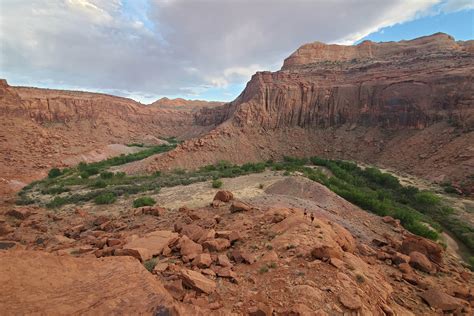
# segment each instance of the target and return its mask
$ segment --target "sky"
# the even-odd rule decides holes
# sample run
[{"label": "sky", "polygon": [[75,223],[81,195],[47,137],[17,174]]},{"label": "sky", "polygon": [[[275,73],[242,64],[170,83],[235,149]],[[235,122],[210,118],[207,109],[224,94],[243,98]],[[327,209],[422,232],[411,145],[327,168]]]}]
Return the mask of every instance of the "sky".
[{"label": "sky", "polygon": [[240,94],[251,75],[258,71],[280,69],[284,59],[304,43],[316,41],[349,45],[356,44],[364,40],[381,41],[396,41],[445,31],[459,40],[474,40],[474,0],[276,0],[0,0],[0,78],[6,78],[11,85],[18,85],[102,92],[132,98],[143,103],[150,103],[161,97],[230,101]]}]

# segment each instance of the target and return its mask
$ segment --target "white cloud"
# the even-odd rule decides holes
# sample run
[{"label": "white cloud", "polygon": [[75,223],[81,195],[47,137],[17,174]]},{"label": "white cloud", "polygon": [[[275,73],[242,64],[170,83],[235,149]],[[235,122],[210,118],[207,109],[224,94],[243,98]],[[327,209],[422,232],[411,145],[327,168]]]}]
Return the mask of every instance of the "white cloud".
[{"label": "white cloud", "polygon": [[[281,66],[283,59],[304,43],[314,41],[352,43],[364,36],[381,28],[413,19],[429,11],[442,0],[336,0],[332,1],[278,0],[186,0],[153,1],[141,0],[30,0],[5,0],[0,3],[0,75],[17,83],[46,81],[91,89],[133,91],[133,95],[175,95],[184,92],[198,94],[212,87],[227,87],[232,84],[246,82],[256,70],[276,70]],[[458,10],[470,4],[461,0],[444,1],[444,10]]]},{"label": "white cloud", "polygon": [[445,13],[450,13],[464,10],[473,9],[474,9],[474,1],[472,0],[449,0],[447,1],[441,5],[441,11]]}]

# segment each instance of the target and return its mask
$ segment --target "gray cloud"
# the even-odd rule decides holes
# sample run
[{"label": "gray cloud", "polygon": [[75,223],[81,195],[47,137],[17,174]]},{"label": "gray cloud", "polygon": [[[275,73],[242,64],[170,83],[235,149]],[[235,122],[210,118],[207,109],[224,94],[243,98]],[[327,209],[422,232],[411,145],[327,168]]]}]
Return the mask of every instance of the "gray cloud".
[{"label": "gray cloud", "polygon": [[5,76],[16,83],[31,84],[61,85],[109,91],[121,91],[125,95],[132,95],[139,98],[146,95],[172,95],[200,93],[211,87],[222,87],[247,81],[256,70],[280,68],[283,59],[303,43],[314,41],[351,43],[380,28],[415,18],[419,14],[428,11],[441,0],[397,0],[385,1],[373,0],[297,1],[269,0],[207,0],[195,1],[165,0],[161,1],[131,0],[71,0],[63,1],[55,0],[39,1],[5,0],[0,3],[0,76]]}]

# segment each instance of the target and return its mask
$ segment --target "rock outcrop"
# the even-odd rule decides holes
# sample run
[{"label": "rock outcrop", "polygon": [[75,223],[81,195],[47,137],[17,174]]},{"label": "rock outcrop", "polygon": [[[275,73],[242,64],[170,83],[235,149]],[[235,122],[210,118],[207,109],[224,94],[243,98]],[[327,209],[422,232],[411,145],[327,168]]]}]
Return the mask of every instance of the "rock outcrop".
[{"label": "rock outcrop", "polygon": [[37,251],[0,251],[0,281],[2,285],[2,294],[0,300],[0,308],[3,314],[117,314],[147,314],[162,315],[195,313],[196,309],[190,307],[185,308],[176,303],[160,282],[149,273],[136,259],[128,257],[113,257],[97,259],[92,258],[75,258],[68,256],[59,256]]}]

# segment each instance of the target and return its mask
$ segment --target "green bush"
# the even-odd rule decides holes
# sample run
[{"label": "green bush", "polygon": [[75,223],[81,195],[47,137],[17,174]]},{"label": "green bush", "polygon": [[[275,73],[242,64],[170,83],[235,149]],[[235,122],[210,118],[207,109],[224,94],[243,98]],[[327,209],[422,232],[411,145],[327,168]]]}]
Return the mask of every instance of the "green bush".
[{"label": "green bush", "polygon": [[148,206],[152,206],[156,204],[156,202],[153,198],[146,196],[145,197],[141,197],[134,200],[133,203],[133,207],[137,208],[139,207]]},{"label": "green bush", "polygon": [[223,184],[223,182],[221,180],[217,179],[216,179],[212,181],[212,187],[215,188],[221,188]]},{"label": "green bush", "polygon": [[433,193],[425,191],[421,191],[423,192],[416,193],[414,196],[415,202],[419,208],[427,208],[432,207],[440,203],[441,199]]},{"label": "green bush", "polygon": [[114,175],[114,173],[106,171],[100,173],[100,177],[103,179],[111,179]]},{"label": "green bush", "polygon": [[55,178],[62,175],[62,173],[60,169],[56,168],[52,168],[48,173],[48,178]]},{"label": "green bush", "polygon": [[154,258],[148,260],[143,263],[145,268],[150,272],[152,272],[155,267],[157,263],[156,259]]},{"label": "green bush", "polygon": [[116,194],[115,194],[111,192],[106,192],[108,193],[103,193],[97,196],[96,196],[94,200],[96,204],[111,204],[115,202],[116,200]]},{"label": "green bush", "polygon": [[56,208],[61,206],[67,204],[67,201],[68,202],[66,198],[57,196],[53,200],[46,204],[46,207],[49,208]]},{"label": "green bush", "polygon": [[69,192],[70,190],[70,189],[61,184],[61,185],[51,187],[43,189],[41,191],[42,194],[51,194],[49,195],[59,194],[65,192]]},{"label": "green bush", "polygon": [[103,188],[107,187],[107,183],[103,180],[98,180],[94,182],[91,186],[94,188]]}]

